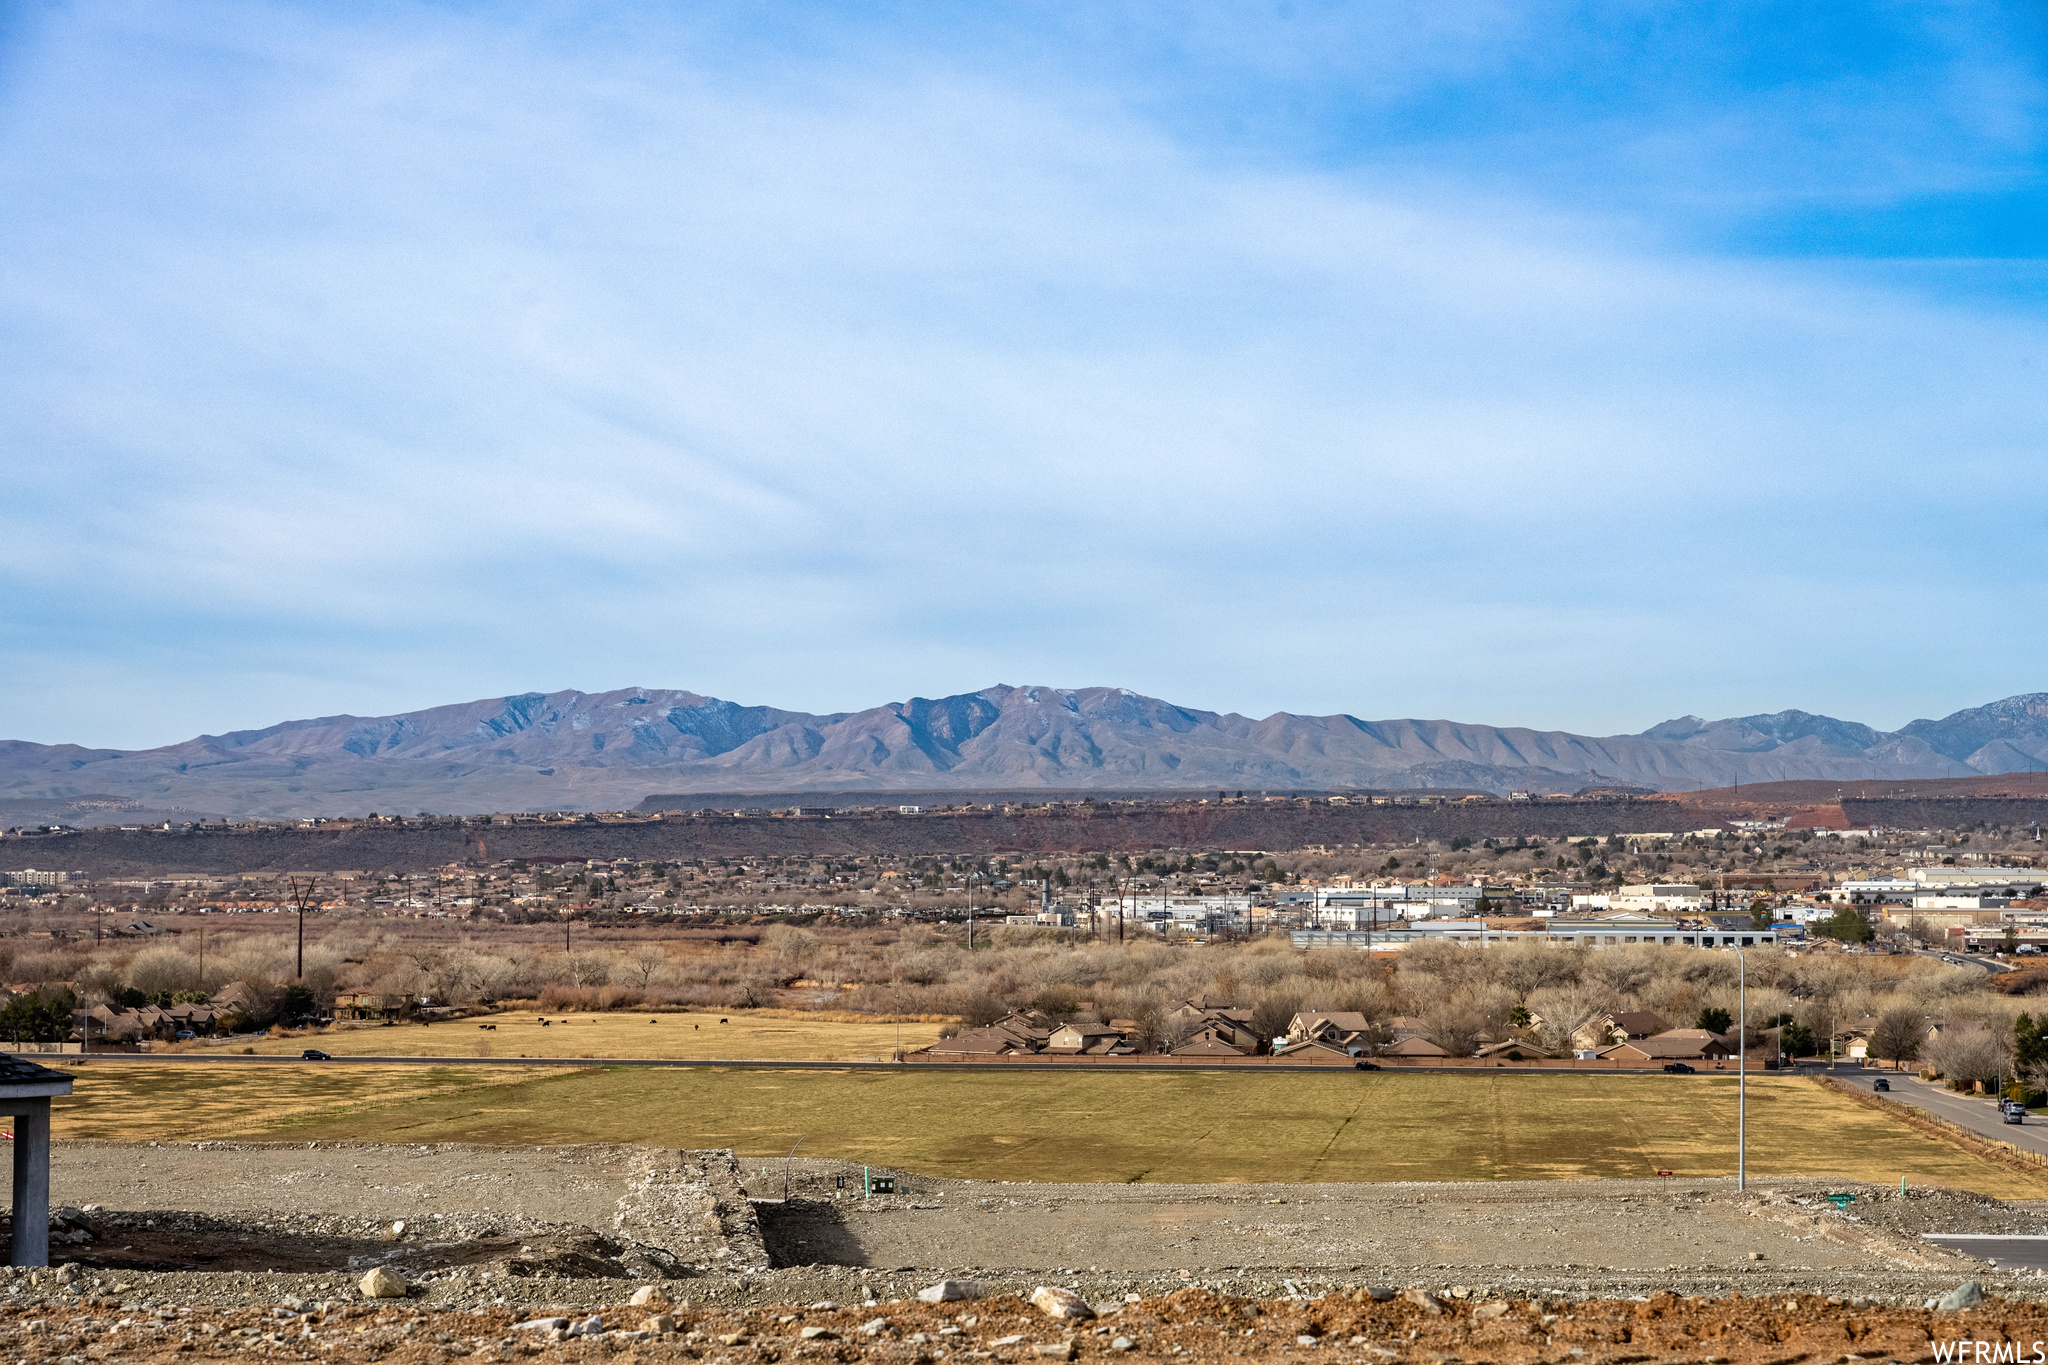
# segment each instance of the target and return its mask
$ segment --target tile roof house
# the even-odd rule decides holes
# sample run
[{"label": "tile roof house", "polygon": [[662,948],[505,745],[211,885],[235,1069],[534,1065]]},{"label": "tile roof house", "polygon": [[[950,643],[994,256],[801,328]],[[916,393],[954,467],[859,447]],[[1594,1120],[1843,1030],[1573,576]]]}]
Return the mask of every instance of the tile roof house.
[{"label": "tile roof house", "polygon": [[[1363,1013],[1352,1011],[1333,1012],[1305,1012],[1296,1014],[1290,1022],[1286,1035],[1288,1048],[1309,1041],[1326,1043],[1344,1049],[1351,1055],[1364,1055],[1380,1037],[1370,1020]],[[1276,1056],[1282,1047],[1275,1045]]]},{"label": "tile roof house", "polygon": [[1253,1050],[1239,1046],[1215,1028],[1204,1028],[1172,1047],[1170,1056],[1199,1056],[1238,1057],[1248,1055]]},{"label": "tile roof house", "polygon": [[1275,1060],[1283,1059],[1347,1064],[1362,1053],[1362,1048],[1355,1051],[1336,1041],[1319,1038],[1287,1039],[1275,1045],[1271,1054]]},{"label": "tile roof house", "polygon": [[1618,1043],[1652,1036],[1669,1031],[1672,1025],[1661,1016],[1652,1011],[1625,1011],[1611,1014],[1607,1020],[1612,1040]]},{"label": "tile roof house", "polygon": [[337,995],[334,1006],[334,1016],[337,1020],[352,1019],[376,1019],[398,1017],[411,1014],[414,1000],[409,995],[356,992]]},{"label": "tile roof house", "polygon": [[1245,1051],[1255,1051],[1261,1042],[1252,1025],[1252,1012],[1249,1008],[1222,1003],[1219,996],[1195,996],[1166,1014],[1165,1022],[1169,1037],[1188,1037],[1206,1029],[1212,1029],[1234,1046]]},{"label": "tile roof house", "polygon": [[1084,1030],[1072,1024],[1063,1026],[1049,1035],[1044,1051],[1050,1054],[1069,1055],[1129,1055],[1137,1050],[1119,1032],[1108,1029],[1096,1029]]},{"label": "tile roof house", "polygon": [[1057,1028],[1050,1018],[1036,1011],[1010,1013],[986,1027],[964,1030],[950,1039],[942,1039],[924,1050],[931,1055],[1016,1055],[1044,1052]]},{"label": "tile roof house", "polygon": [[1444,1049],[1418,1035],[1413,1035],[1380,1049],[1378,1055],[1384,1057],[1430,1057],[1441,1058],[1449,1055]]},{"label": "tile roof house", "polygon": [[1676,1029],[1646,1038],[1632,1040],[1600,1051],[1599,1056],[1604,1060],[1653,1062],[1719,1060],[1731,1057],[1735,1051],[1724,1036],[1702,1029]]}]

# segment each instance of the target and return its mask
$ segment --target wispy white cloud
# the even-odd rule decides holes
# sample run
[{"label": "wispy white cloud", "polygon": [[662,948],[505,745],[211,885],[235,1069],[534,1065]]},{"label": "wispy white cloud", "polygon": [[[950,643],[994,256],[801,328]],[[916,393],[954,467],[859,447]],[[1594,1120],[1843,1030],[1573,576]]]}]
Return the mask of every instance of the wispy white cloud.
[{"label": "wispy white cloud", "polygon": [[[1622,730],[1677,712],[1841,704],[1880,724],[2038,684],[2044,651],[2021,643],[1990,660],[1892,662],[1877,683],[1833,647],[1887,636],[1986,592],[2038,608],[2039,584],[2000,549],[2039,534],[2042,324],[2033,312],[1904,293],[1792,263],[1660,250],[1597,206],[1502,190],[1491,170],[1431,177],[1220,148],[1163,113],[1176,61],[1221,61],[1218,11],[1151,51],[1125,27],[1141,98],[1076,68],[972,60],[929,36],[822,23],[811,47],[640,11],[619,27],[563,29],[407,7],[356,15],[227,5],[58,12],[22,42],[0,110],[0,194],[35,208],[0,224],[0,435],[12,496],[0,507],[1,677],[19,737],[134,744],[314,712],[383,710],[535,686],[669,685],[818,710],[1001,681],[1122,684],[1221,709],[1414,713]],[[1529,34],[1444,22],[1413,39],[1440,80],[1500,66]],[[1416,95],[1415,77],[1380,61],[1360,78],[1381,107]],[[1247,61],[1283,81],[1300,44],[1268,35]],[[2006,92],[2012,120],[1986,135],[2024,140],[2028,95]]]}]

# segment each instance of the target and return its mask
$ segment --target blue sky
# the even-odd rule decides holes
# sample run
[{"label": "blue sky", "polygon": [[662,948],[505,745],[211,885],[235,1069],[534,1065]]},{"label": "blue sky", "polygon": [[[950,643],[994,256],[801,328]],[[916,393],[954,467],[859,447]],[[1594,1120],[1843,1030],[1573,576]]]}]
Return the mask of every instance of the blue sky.
[{"label": "blue sky", "polygon": [[319,713],[373,714],[528,689],[677,686],[744,701],[828,711],[1002,683],[1117,685],[1216,710],[1438,717],[1625,733],[1674,715],[1813,709],[1886,727],[2048,685],[2042,561],[2048,422],[2048,32],[2033,5],[1272,5],[470,5],[16,4],[0,16],[0,737],[133,747]]}]

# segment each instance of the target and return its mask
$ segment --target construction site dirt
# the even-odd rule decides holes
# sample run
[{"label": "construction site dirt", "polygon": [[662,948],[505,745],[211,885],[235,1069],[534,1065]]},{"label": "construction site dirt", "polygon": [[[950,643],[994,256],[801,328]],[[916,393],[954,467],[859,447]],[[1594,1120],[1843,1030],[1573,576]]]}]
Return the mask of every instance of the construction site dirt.
[{"label": "construction site dirt", "polygon": [[[1063,1185],[944,1180],[829,1161],[736,1161],[730,1154],[641,1147],[64,1142],[54,1153],[53,1269],[0,1276],[0,1358],[206,1359],[209,1352],[416,1360],[604,1349],[626,1359],[941,1359],[943,1353],[1023,1360],[1036,1351],[1261,1358],[1317,1347],[1342,1358],[1499,1360],[1926,1358],[1936,1336],[2048,1339],[2048,1280],[1926,1242],[1925,1233],[2039,1235],[2045,1209],[1937,1188],[1890,1189],[1774,1179],[1739,1193],[1730,1181],[1510,1182],[1475,1184]],[[1069,1289],[1101,1317],[1060,1324],[1027,1302],[1043,1285]],[[404,1309],[364,1297],[359,1281],[381,1266],[404,1280]],[[1991,1298],[1966,1314],[1927,1305],[1973,1281]],[[949,1279],[972,1299],[921,1305],[917,1293]],[[565,1335],[597,1313],[606,1337]]]}]

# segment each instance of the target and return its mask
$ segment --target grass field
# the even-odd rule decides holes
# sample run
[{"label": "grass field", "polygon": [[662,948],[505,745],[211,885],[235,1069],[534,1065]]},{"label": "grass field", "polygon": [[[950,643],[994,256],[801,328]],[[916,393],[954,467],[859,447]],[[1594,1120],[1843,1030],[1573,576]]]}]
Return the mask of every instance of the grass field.
[{"label": "grass field", "polygon": [[[863,1160],[941,1176],[1038,1181],[1424,1181],[1644,1177],[1666,1168],[1687,1176],[1733,1175],[1734,1080],[1648,1077],[1173,1073],[804,1072],[601,1068],[548,1073],[500,1068],[303,1068],[107,1065],[81,1067],[77,1096],[57,1102],[58,1136],[139,1139],[462,1141],[511,1144],[618,1141],[778,1155],[803,1135],[805,1155]],[[1913,1131],[1806,1080],[1761,1077],[1750,1082],[1749,1165],[1752,1175],[1944,1184],[2007,1198],[2048,1199],[2048,1177],[1990,1162]]]},{"label": "grass field", "polygon": [[[897,1024],[828,1021],[720,1011],[688,1014],[510,1014],[430,1025],[341,1026],[285,1037],[237,1041],[218,1050],[294,1055],[309,1046],[345,1056],[611,1057],[758,1060],[888,1060],[897,1044]],[[901,1046],[911,1051],[937,1041],[940,1024],[907,1022],[900,1026]],[[207,1046],[191,1046],[185,1051],[215,1050]],[[495,1025],[494,1030],[479,1029],[479,1021]]]},{"label": "grass field", "polygon": [[69,1070],[78,1078],[73,1095],[53,1102],[53,1135],[62,1138],[92,1138],[123,1141],[249,1139],[272,1140],[294,1122],[349,1123],[360,1113],[368,1125],[381,1121],[373,1116],[443,1101],[461,1103],[482,1088],[480,1081],[513,1088],[545,1074],[546,1068],[353,1067],[343,1079],[312,1067],[169,1065],[79,1065],[73,1062]]}]

